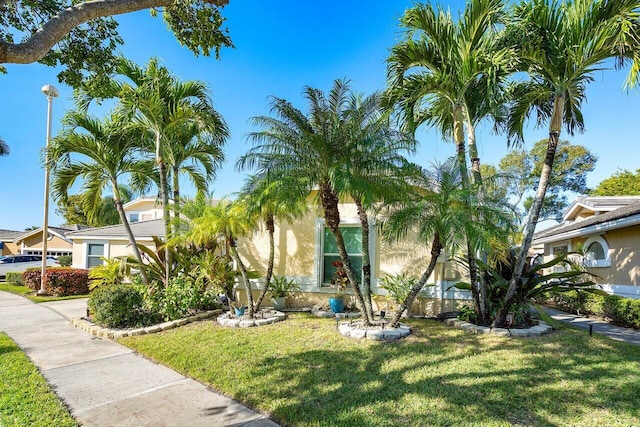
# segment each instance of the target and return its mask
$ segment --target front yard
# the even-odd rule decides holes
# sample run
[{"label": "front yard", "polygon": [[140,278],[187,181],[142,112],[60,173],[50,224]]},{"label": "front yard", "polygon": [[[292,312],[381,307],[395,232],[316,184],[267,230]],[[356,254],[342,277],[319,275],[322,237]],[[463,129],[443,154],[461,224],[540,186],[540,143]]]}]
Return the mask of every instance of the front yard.
[{"label": "front yard", "polygon": [[449,328],[436,321],[409,320],[415,332],[410,338],[394,343],[351,340],[338,335],[335,321],[297,314],[287,321],[265,327],[244,329],[222,328],[212,321],[202,322],[159,334],[127,338],[119,341],[149,357],[267,414],[287,426],[330,426],[518,425],[637,426],[640,419],[640,348],[570,329],[539,338],[515,339],[473,335]]}]

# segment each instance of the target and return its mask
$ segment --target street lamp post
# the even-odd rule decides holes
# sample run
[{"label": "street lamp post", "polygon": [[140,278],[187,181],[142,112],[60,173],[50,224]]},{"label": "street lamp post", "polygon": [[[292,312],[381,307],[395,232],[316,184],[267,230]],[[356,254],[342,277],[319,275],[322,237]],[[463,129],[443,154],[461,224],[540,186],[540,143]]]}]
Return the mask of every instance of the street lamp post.
[{"label": "street lamp post", "polygon": [[45,153],[45,177],[44,200],[42,251],[41,287],[37,294],[40,295],[46,295],[47,293],[45,286],[46,280],[47,252],[48,230],[49,191],[49,176],[48,153],[49,145],[51,137],[52,107],[53,98],[57,97],[59,94],[56,88],[52,85],[46,85],[41,88],[41,90],[47,98],[48,102],[47,119],[47,127]]}]

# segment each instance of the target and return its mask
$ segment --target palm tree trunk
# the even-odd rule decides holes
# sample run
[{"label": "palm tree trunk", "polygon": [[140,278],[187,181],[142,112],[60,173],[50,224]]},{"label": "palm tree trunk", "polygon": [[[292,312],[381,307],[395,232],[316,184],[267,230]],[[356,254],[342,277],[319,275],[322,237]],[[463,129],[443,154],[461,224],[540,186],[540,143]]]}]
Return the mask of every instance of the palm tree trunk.
[{"label": "palm tree trunk", "polygon": [[338,206],[338,198],[333,191],[328,183],[325,182],[320,185],[320,197],[323,208],[325,221],[327,226],[335,237],[339,255],[344,266],[349,282],[353,289],[359,304],[365,326],[370,325],[370,320],[366,311],[364,300],[358,281],[356,280],[351,261],[347,253],[343,236],[339,227],[340,222],[340,218]]},{"label": "palm tree trunk", "polygon": [[[478,272],[477,264],[473,258],[473,273],[471,273],[472,268],[470,263],[470,277],[472,283],[475,281],[477,288],[477,299],[476,303],[477,307],[476,312],[478,324],[484,326],[488,325],[491,321],[489,313],[488,302],[488,288],[486,283]],[[473,181],[476,190],[478,194],[478,201],[483,204],[484,198],[484,191],[480,163],[476,142],[475,128],[473,124],[469,122],[467,124],[467,133],[469,152]],[[474,220],[483,221],[483,218],[474,218]]]},{"label": "palm tree trunk", "polygon": [[160,183],[160,190],[163,208],[163,216],[165,228],[165,276],[164,281],[165,287],[169,283],[171,272],[171,254],[167,243],[171,236],[171,224],[169,204],[167,173],[167,169],[163,159],[161,135],[157,132],[156,137],[156,162],[158,167]]},{"label": "palm tree trunk", "polygon": [[362,243],[363,273],[363,297],[366,311],[369,319],[373,319],[373,313],[371,295],[371,284],[372,278],[369,245],[369,233],[370,229],[368,217],[363,205],[361,197],[354,196],[353,198],[356,205],[362,229]]},{"label": "palm tree trunk", "polygon": [[549,183],[562,125],[565,100],[565,95],[560,95],[555,97],[553,114],[550,125],[548,145],[543,165],[537,190],[529,214],[521,246],[518,253],[515,264],[513,273],[502,307],[498,313],[492,325],[494,327],[499,327],[505,325],[506,317],[513,303],[518,289],[534,234]]},{"label": "palm tree trunk", "polygon": [[270,214],[267,217],[265,222],[269,237],[270,248],[268,264],[265,280],[265,286],[255,304],[255,310],[258,310],[270,287],[270,282],[272,278],[273,272],[275,252],[274,234],[275,230],[274,223],[274,216]]},{"label": "palm tree trunk", "polygon": [[[464,122],[464,115],[462,106],[457,106],[454,111],[454,129],[453,134],[454,140],[461,178],[462,186],[465,191],[469,191],[470,187],[466,162],[465,147]],[[481,305],[481,300],[477,285],[478,285],[477,262],[476,264],[475,255],[472,244],[468,236],[465,236],[466,240],[467,252],[466,256],[469,270],[469,277],[471,285],[471,289],[475,304],[476,315],[480,322],[482,317]],[[469,205],[468,198],[465,197],[465,206]]]},{"label": "palm tree trunk", "polygon": [[229,245],[234,258],[237,264],[240,269],[246,290],[247,298],[247,304],[249,311],[249,318],[254,318],[254,308],[252,292],[250,280],[249,280],[246,268],[239,255],[237,248],[235,239],[231,236],[229,239]]},{"label": "palm tree trunk", "polygon": [[173,170],[173,210],[174,214],[173,218],[174,224],[174,234],[177,235],[179,234],[180,205],[180,200],[179,177],[179,168],[174,165]]},{"label": "palm tree trunk", "polygon": [[[132,231],[125,212],[123,206],[123,204],[120,198],[119,190],[117,186],[117,182],[112,182],[112,189],[114,197],[114,201],[116,209],[119,215],[130,243],[132,247],[136,260],[142,265],[143,261],[133,233]],[[140,268],[140,273],[142,277],[142,280],[145,286],[149,285],[148,277],[144,268]]]},{"label": "palm tree trunk", "polygon": [[394,328],[398,326],[398,324],[403,312],[413,305],[413,303],[420,292],[433,272],[437,264],[437,260],[441,253],[443,248],[440,239],[439,234],[436,233],[431,248],[431,258],[429,264],[418,282],[412,288],[410,293],[400,306],[388,326]]}]

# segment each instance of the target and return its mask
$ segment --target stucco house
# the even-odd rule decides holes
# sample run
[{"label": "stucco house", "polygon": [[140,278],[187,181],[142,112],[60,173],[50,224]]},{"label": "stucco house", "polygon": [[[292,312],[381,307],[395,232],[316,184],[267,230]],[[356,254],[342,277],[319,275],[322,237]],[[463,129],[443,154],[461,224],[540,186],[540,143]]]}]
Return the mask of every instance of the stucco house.
[{"label": "stucco house", "polygon": [[640,298],[640,196],[608,197],[601,196],[597,197],[580,197],[567,208],[561,224],[544,230],[535,234],[533,244],[543,246],[545,261],[560,253],[575,250],[579,244],[586,250],[585,262],[590,271],[599,277],[596,281],[607,293],[633,298]]},{"label": "stucco house", "polygon": [[[291,222],[276,224],[275,233],[275,253],[274,274],[285,275],[300,286],[301,292],[297,294],[294,303],[301,305],[324,302],[336,291],[330,285],[332,267],[331,262],[339,258],[333,237],[326,227],[321,214],[311,209],[304,217]],[[369,235],[373,282],[373,293],[378,295],[374,300],[381,309],[386,307],[385,291],[378,287],[382,277],[404,271],[419,277],[428,263],[429,252],[426,246],[408,240],[391,245],[383,241],[373,226]],[[71,232],[66,235],[73,243],[73,267],[88,268],[100,264],[100,257],[110,258],[133,254],[123,225],[117,225]],[[454,289],[452,285],[461,279],[458,269],[442,255],[436,269],[428,281],[429,286],[421,293],[419,301],[414,307],[414,311],[426,314],[433,314],[454,309],[456,299],[468,299],[467,292]],[[124,206],[137,242],[150,247],[154,246],[152,236],[164,237],[162,211],[155,198],[143,198],[129,202]],[[249,269],[265,272],[268,261],[269,247],[268,232],[264,229],[260,229],[250,238],[238,240],[238,249]],[[352,261],[358,267],[362,266],[361,239],[361,230],[354,202],[340,203],[342,229]],[[257,292],[261,285],[259,279],[256,283]]]},{"label": "stucco house", "polygon": [[[1,255],[19,254],[42,255],[43,245],[42,239],[43,235],[42,227],[33,230],[20,232],[18,231],[0,230]],[[48,227],[47,255],[51,256],[72,255],[72,241],[67,236],[68,233],[84,228],[83,226],[73,225],[68,226],[54,227]]]}]

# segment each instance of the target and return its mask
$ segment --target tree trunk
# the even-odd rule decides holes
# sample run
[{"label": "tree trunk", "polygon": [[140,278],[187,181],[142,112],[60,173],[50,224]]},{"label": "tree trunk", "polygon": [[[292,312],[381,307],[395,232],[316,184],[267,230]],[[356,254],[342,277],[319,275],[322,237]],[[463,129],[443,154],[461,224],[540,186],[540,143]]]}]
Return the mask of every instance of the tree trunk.
[{"label": "tree trunk", "polygon": [[553,114],[550,125],[548,145],[543,166],[541,172],[539,183],[529,214],[521,246],[516,259],[512,278],[501,308],[493,322],[492,327],[499,327],[505,325],[506,317],[513,303],[518,289],[534,234],[549,183],[562,125],[565,100],[564,94],[555,97]]},{"label": "tree trunk", "polygon": [[269,289],[273,273],[274,261],[275,254],[274,231],[275,233],[274,218],[270,213],[267,217],[265,222],[269,237],[270,248],[268,264],[265,280],[265,286],[255,304],[255,310],[258,310]]},{"label": "tree trunk", "polygon": [[172,262],[171,258],[171,254],[167,243],[171,237],[171,223],[168,192],[169,192],[167,180],[167,170],[166,165],[164,162],[161,137],[160,133],[156,133],[156,162],[158,167],[160,183],[160,190],[162,202],[163,217],[165,228],[165,274],[164,283],[166,287],[169,282],[171,274],[171,266]]},{"label": "tree trunk", "polygon": [[235,239],[232,237],[230,237],[229,245],[231,249],[233,256],[237,264],[240,269],[243,280],[245,285],[248,303],[247,304],[249,311],[249,318],[254,318],[254,308],[253,299],[250,280],[249,280],[246,268],[239,255],[237,248]]},{"label": "tree trunk", "polygon": [[[453,134],[460,174],[461,178],[462,186],[465,191],[470,191],[470,187],[466,162],[464,126],[464,114],[461,106],[457,106],[454,112],[454,130]],[[475,304],[476,317],[480,320],[483,315],[481,309],[481,299],[478,290],[478,283],[477,264],[475,258],[475,253],[471,240],[465,235],[467,251],[466,255],[469,271],[469,276],[471,284],[471,289]],[[465,206],[469,206],[469,199],[465,197]]]},{"label": "tree trunk", "polygon": [[362,229],[362,246],[363,268],[363,298],[368,318],[373,320],[373,312],[371,296],[371,284],[372,278],[369,245],[369,233],[370,229],[369,220],[365,209],[362,203],[362,199],[357,196],[353,197],[356,206]]},{"label": "tree trunk", "polygon": [[388,326],[394,328],[399,325],[398,324],[403,312],[412,306],[418,294],[419,294],[436,267],[437,260],[441,253],[443,248],[440,239],[439,234],[436,233],[431,248],[431,258],[429,264],[418,282],[412,287],[411,291],[405,300],[400,306]]},{"label": "tree trunk", "polygon": [[[488,288],[485,281],[478,272],[477,263],[474,258],[472,267],[470,263],[470,279],[475,285],[477,298],[476,303],[476,313],[478,325],[487,326],[491,321],[489,312],[488,301]],[[477,192],[479,202],[484,203],[484,191],[479,157],[476,143],[475,128],[471,122],[467,123],[467,134],[470,160],[474,187]],[[475,218],[473,219],[482,222],[484,218]],[[468,247],[468,252],[471,253],[471,248]]]},{"label": "tree trunk", "polygon": [[180,199],[179,176],[179,168],[174,165],[173,170],[173,210],[174,214],[173,219],[174,231],[174,235],[178,235],[180,226]]},{"label": "tree trunk", "polygon": [[[117,182],[112,182],[112,188],[114,199],[115,206],[124,227],[130,243],[132,247],[136,260],[141,264],[143,263],[143,260],[136,242],[135,237],[132,231],[125,212],[123,206],[122,202],[120,198],[119,190],[117,186]],[[145,286],[149,286],[149,281],[145,269],[141,267],[140,269],[140,273],[142,277],[142,280]]]},{"label": "tree trunk", "polygon": [[320,184],[320,196],[324,213],[325,223],[335,237],[339,254],[344,266],[349,282],[353,289],[360,307],[360,311],[362,315],[365,326],[370,325],[370,320],[366,312],[364,300],[358,281],[356,280],[351,261],[347,253],[343,236],[339,227],[340,219],[338,205],[338,198],[328,183],[325,182]]}]

